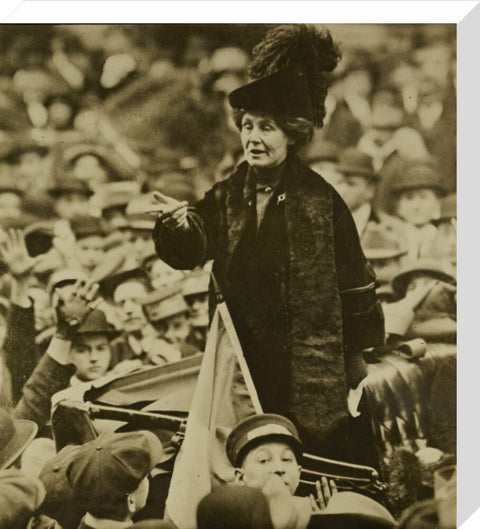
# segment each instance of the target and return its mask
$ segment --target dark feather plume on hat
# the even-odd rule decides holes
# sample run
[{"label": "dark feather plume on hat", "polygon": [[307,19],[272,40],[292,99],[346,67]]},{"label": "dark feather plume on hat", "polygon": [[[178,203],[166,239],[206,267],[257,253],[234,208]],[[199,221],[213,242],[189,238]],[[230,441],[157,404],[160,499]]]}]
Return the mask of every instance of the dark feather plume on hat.
[{"label": "dark feather plume on hat", "polygon": [[255,80],[276,72],[292,64],[299,64],[303,65],[308,81],[312,103],[315,126],[322,127],[325,114],[325,108],[324,104],[328,86],[328,73],[334,70],[341,58],[340,48],[335,44],[329,31],[325,29],[320,31],[313,26],[302,24],[279,25],[268,31],[263,40],[255,46],[252,53],[253,57],[249,70],[250,77]]}]

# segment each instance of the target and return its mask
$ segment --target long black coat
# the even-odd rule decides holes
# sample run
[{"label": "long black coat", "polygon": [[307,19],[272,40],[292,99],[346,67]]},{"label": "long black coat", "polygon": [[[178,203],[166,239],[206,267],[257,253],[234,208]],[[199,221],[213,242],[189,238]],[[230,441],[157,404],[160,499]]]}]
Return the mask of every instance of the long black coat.
[{"label": "long black coat", "polygon": [[363,349],[382,343],[384,334],[383,315],[375,294],[375,277],[362,252],[354,222],[345,203],[325,180],[306,166],[294,155],[288,155],[280,186],[270,201],[260,227],[256,228],[255,173],[245,162],[227,179],[218,183],[188,212],[189,231],[170,231],[157,221],[153,234],[158,256],[177,269],[191,269],[209,259],[214,259],[213,272],[229,308],[264,411],[282,413],[292,418],[305,438],[320,440],[337,428],[347,417],[346,399],[348,386],[355,386],[360,380],[350,380],[349,359]]}]

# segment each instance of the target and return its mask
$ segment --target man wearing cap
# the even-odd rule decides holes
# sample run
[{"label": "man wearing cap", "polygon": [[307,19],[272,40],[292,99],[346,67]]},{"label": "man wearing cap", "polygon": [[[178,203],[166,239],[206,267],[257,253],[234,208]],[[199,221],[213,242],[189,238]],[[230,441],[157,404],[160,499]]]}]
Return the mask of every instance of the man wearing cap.
[{"label": "man wearing cap", "polygon": [[52,187],[48,191],[49,195],[54,199],[54,204],[55,212],[59,218],[69,220],[78,215],[83,215],[89,212],[91,206],[89,200],[93,193],[83,181],[73,180],[64,180]]},{"label": "man wearing cap", "polygon": [[102,263],[104,256],[104,250],[106,233],[104,231],[98,218],[87,215],[77,215],[71,219],[70,224],[71,229],[75,237],[75,257],[82,270],[90,277],[98,266]]},{"label": "man wearing cap", "polygon": [[208,293],[210,274],[202,269],[199,269],[187,275],[183,282],[182,293],[189,308],[189,319],[191,326],[191,332],[186,341],[191,344],[199,350],[204,351],[205,349],[209,318],[208,309]]},{"label": "man wearing cap", "polygon": [[126,212],[127,223],[123,230],[128,243],[128,253],[124,268],[127,269],[140,266],[144,258],[150,255],[154,252],[154,247],[151,235],[152,230],[155,223],[151,216],[145,213],[150,204],[150,198],[146,195],[140,195],[131,199],[127,205]]},{"label": "man wearing cap", "polygon": [[146,505],[149,489],[149,474],[160,461],[163,453],[162,443],[151,431],[138,431],[127,433],[105,433],[95,440],[84,444],[73,456],[66,472],[67,478],[72,489],[75,502],[81,505],[86,513],[80,524],[78,529],[101,529],[107,527],[126,528],[132,524],[132,517]]},{"label": "man wearing cap", "polygon": [[188,317],[188,306],[182,294],[182,286],[179,282],[156,290],[141,300],[147,319],[158,335],[148,344],[148,355],[152,363],[162,363],[180,360],[183,357],[194,355],[199,352],[198,348],[187,342],[191,329]]}]

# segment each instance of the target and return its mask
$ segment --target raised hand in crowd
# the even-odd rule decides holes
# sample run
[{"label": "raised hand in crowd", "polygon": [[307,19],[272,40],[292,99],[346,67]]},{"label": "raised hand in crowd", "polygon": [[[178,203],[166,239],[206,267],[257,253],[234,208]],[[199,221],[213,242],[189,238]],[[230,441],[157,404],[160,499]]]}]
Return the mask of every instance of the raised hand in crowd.
[{"label": "raised hand in crowd", "polygon": [[74,284],[73,291],[59,295],[59,300],[56,308],[57,316],[57,334],[64,338],[70,339],[75,332],[82,324],[90,313],[97,308],[101,300],[96,298],[99,287],[99,285],[88,280],[79,280]]},{"label": "raised hand in crowd", "polygon": [[179,201],[173,198],[167,196],[156,190],[153,194],[153,198],[157,204],[153,206],[147,213],[156,213],[161,221],[168,229],[175,230],[188,230],[189,227],[187,218],[188,204],[186,201]]},{"label": "raised hand in crowd", "polygon": [[31,257],[28,252],[25,242],[24,236],[21,230],[9,229],[6,233],[5,238],[0,245],[0,257],[7,266],[12,279],[12,290],[10,299],[12,303],[18,305],[26,307],[30,305],[28,294],[29,281],[33,270],[36,264],[40,262],[42,256]]}]

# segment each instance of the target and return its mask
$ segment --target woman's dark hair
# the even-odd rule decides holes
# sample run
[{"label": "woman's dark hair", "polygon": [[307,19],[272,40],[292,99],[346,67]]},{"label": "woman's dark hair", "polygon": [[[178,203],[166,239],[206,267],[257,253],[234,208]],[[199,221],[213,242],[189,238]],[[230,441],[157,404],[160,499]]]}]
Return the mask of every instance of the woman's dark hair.
[{"label": "woman's dark hair", "polygon": [[313,123],[303,118],[289,116],[269,113],[261,110],[257,110],[233,109],[233,119],[236,126],[240,132],[242,129],[242,121],[243,117],[247,112],[258,116],[267,117],[273,120],[284,133],[294,142],[292,148],[296,150],[310,142],[313,136],[314,127]]}]

